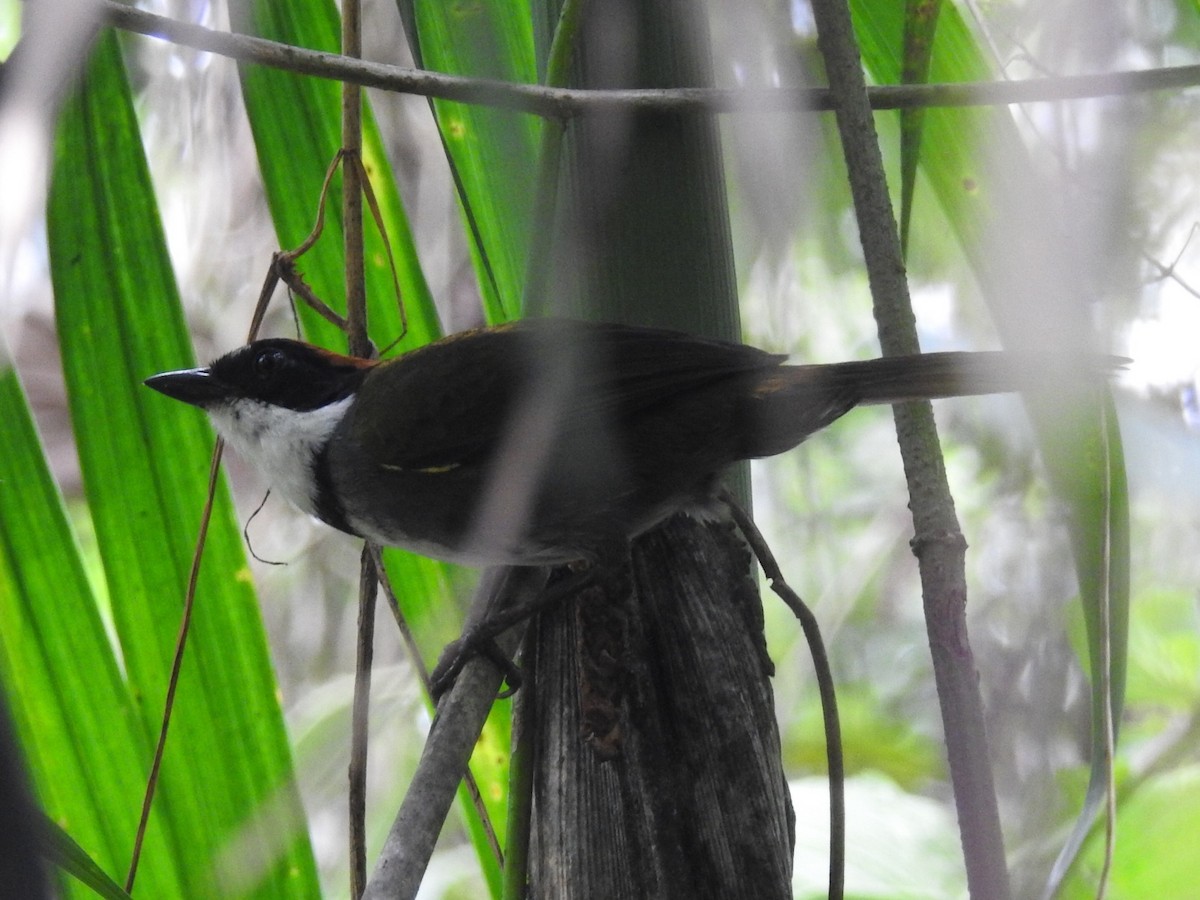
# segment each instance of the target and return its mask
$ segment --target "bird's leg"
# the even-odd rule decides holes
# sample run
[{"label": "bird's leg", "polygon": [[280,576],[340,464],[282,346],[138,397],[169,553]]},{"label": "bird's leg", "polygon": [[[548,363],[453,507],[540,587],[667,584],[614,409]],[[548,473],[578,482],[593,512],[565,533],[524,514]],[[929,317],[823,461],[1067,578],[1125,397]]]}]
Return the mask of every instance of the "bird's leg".
[{"label": "bird's leg", "polygon": [[430,678],[432,696],[435,702],[451,687],[462,668],[474,656],[483,655],[503,670],[510,689],[501,696],[507,696],[520,685],[520,672],[512,661],[496,645],[495,638],[509,628],[581,590],[596,578],[596,570],[592,567],[571,570],[568,575],[547,586],[533,601],[491,613],[468,630],[457,640],[446,646]]}]

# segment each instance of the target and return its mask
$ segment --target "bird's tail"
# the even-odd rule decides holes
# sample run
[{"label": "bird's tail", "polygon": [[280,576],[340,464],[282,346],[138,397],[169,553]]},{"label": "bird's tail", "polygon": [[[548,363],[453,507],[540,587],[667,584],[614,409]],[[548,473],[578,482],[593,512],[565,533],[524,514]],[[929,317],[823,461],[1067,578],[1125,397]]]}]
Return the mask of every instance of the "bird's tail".
[{"label": "bird's tail", "polygon": [[755,457],[769,456],[791,448],[858,405],[899,403],[910,401],[1034,390],[1065,381],[1080,384],[1094,383],[1124,361],[1113,359],[1088,360],[1072,365],[1051,354],[1027,354],[991,351],[985,352],[945,352],[822,365],[784,366],[763,374],[754,388],[754,414],[758,421],[746,456]]},{"label": "bird's tail", "polygon": [[[843,385],[854,393],[857,405],[888,403],[1013,392],[1037,387],[1039,367],[1044,373],[1046,358],[1041,357],[1041,367],[1034,357],[1000,351],[948,352],[882,358],[833,364],[827,374],[831,383]],[[805,374],[797,372],[797,377],[803,380]],[[814,367],[787,367],[800,370]]]}]

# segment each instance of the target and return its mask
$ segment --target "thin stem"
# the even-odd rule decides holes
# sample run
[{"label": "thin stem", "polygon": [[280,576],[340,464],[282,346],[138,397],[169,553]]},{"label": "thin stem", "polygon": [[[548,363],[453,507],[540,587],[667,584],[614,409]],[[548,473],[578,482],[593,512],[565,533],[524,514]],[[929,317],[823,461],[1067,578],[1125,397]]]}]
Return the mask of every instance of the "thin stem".
[{"label": "thin stem", "polygon": [[[360,898],[366,886],[366,834],[365,817],[370,683],[373,657],[374,621],[378,581],[369,546],[364,545],[360,562],[360,582],[351,742],[351,757],[348,774],[350,889],[352,898]],[[347,338],[348,350],[352,355],[367,357],[371,355],[367,318],[364,270],[362,168],[360,164],[362,143],[362,109],[361,86],[343,82],[342,89],[342,206]],[[342,0],[342,53],[349,58],[361,57],[361,17],[360,0]]]},{"label": "thin stem", "polygon": [[364,544],[360,564],[359,613],[356,648],[356,662],[352,711],[351,755],[348,776],[349,783],[348,800],[349,813],[350,889],[352,898],[361,898],[366,882],[366,836],[365,819],[370,683],[373,654],[375,606],[379,584],[376,569],[372,562],[370,544]]},{"label": "thin stem", "polygon": [[[362,145],[362,102],[360,85],[345,82],[342,91],[342,146],[344,257],[348,339],[350,355],[369,357],[371,352],[368,336],[364,273],[362,168],[360,164]],[[342,42],[344,55],[353,59],[361,56],[360,0],[342,0]]]},{"label": "thin stem", "polygon": [[164,710],[150,772],[148,776],[133,848],[124,886],[126,893],[132,893],[164,753],[183,659],[189,633],[200,569],[208,528],[211,520],[224,443],[219,437],[214,447],[210,469],[206,501],[203,509],[187,584],[182,615],[164,701]]},{"label": "thin stem", "polygon": [[503,900],[523,900],[527,894],[530,840],[533,814],[533,789],[536,749],[533,731],[537,718],[537,641],[538,620],[533,618],[523,638],[524,650],[522,656],[525,681],[515,696],[512,717],[512,750],[509,768],[507,823],[507,851],[504,863]]},{"label": "thin stem", "polygon": [[729,490],[723,490],[720,498],[730,511],[736,524],[756,557],[772,589],[794,613],[801,625],[814,667],[822,709],[826,744],[830,807],[830,844],[828,897],[832,900],[840,900],[844,893],[846,824],[845,803],[845,772],[843,748],[832,669],[816,617],[787,583],[769,546],[753,520]]}]

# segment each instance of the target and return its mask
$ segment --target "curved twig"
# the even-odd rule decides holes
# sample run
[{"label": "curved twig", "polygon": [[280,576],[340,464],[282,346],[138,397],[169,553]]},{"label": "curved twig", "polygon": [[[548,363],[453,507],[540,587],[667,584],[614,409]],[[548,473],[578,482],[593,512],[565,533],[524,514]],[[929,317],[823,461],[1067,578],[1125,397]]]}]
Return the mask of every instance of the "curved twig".
[{"label": "curved twig", "polygon": [[830,794],[830,828],[829,897],[833,900],[843,897],[845,864],[845,768],[835,687],[829,660],[816,618],[804,602],[788,585],[765,539],[747,512],[727,489],[722,489],[720,496],[758,561],[772,589],[793,612],[800,622],[814,666],[823,715]]}]

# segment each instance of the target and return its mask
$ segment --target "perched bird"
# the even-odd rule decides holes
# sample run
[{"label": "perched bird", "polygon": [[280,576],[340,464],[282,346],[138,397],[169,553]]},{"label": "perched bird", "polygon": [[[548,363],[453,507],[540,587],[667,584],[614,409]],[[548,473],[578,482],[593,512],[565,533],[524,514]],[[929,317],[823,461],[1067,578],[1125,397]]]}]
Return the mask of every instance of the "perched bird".
[{"label": "perched bird", "polygon": [[[255,341],[201,368],[163,373],[146,380],[148,387],[204,409],[233,450],[261,470],[273,487],[302,510],[343,531],[441,559],[476,564],[544,565],[594,559],[615,541],[631,540],[680,510],[712,504],[722,473],[736,461],[771,456],[790,449],[858,405],[1013,391],[1036,383],[1025,358],[1000,352],[930,354],[821,365],[786,365],[785,358],[752,347],[651,328],[544,318],[460,333],[393,359],[375,363],[281,338]],[[510,528],[480,532],[475,519],[496,478],[514,480],[501,448],[534,470]],[[532,398],[549,398],[541,408]]]}]

